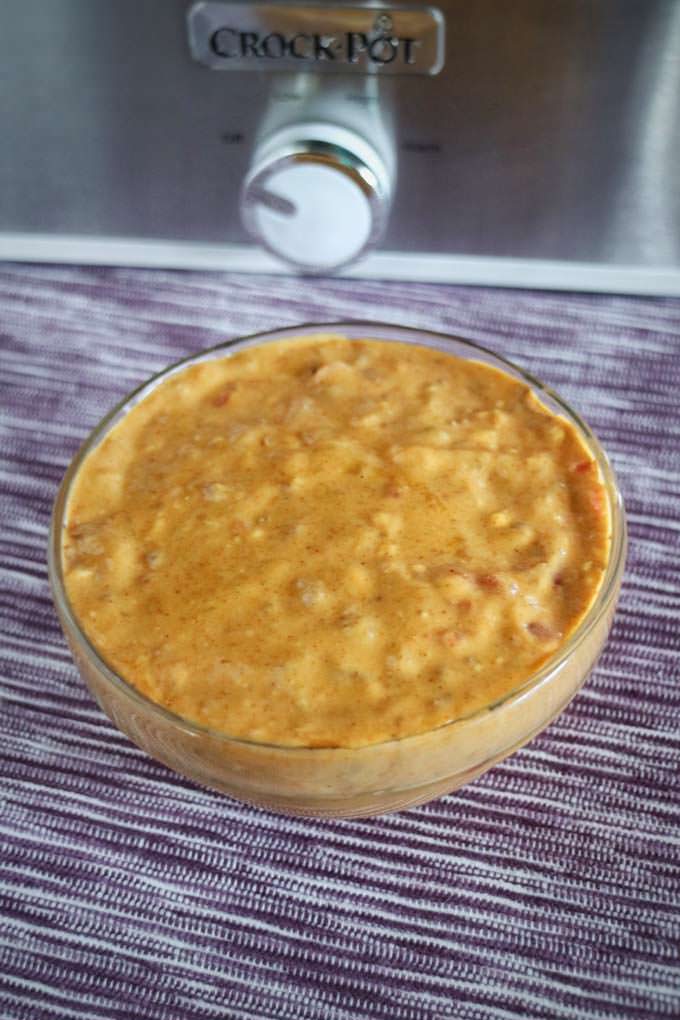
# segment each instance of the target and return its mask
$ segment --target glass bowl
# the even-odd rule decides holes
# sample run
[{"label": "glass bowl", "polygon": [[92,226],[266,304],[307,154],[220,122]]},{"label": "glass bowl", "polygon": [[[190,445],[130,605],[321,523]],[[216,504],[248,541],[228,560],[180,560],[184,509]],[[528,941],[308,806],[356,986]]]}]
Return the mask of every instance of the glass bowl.
[{"label": "glass bowl", "polygon": [[[79,671],[102,709],[119,729],[147,753],[183,775],[241,800],[289,814],[335,817],[375,815],[422,803],[462,786],[530,740],[563,710],[584,682],[599,655],[610,630],[621,582],[626,550],[626,522],[621,495],[607,457],[589,428],[554,392],[498,355],[466,339],[386,324],[350,321],[289,327],[226,342],[165,369],[138,388],[109,413],[92,432],[70,464],[54,503],[49,543],[49,577],[57,613]],[[571,422],[598,465],[611,507],[611,544],[607,569],[595,601],[578,627],[548,662],[503,698],[470,715],[457,718],[429,732],[352,749],[274,746],[237,739],[184,719],[147,698],[108,665],[85,634],[67,598],[62,567],[62,537],[69,496],[75,478],[85,458],[130,409],[166,378],[197,362],[220,358],[248,347],[287,338],[332,332],[351,338],[383,339],[427,346],[461,357],[487,363],[526,383],[549,409]]]}]

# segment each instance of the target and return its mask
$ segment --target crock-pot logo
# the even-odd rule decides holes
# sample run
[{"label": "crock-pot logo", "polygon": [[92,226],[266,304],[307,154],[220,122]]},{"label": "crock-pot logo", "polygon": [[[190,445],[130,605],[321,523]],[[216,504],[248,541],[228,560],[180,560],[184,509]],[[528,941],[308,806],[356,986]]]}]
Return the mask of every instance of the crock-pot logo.
[{"label": "crock-pot logo", "polygon": [[389,9],[376,9],[375,0],[346,0],[341,4],[261,2],[257,0],[197,0],[187,12],[189,46],[194,59],[215,71],[287,71],[334,72],[357,74],[435,75],[441,70],[444,60],[444,18],[440,10],[434,6],[396,3]]},{"label": "crock-pot logo", "polygon": [[420,41],[413,37],[394,35],[392,31],[392,19],[385,14],[377,17],[373,32],[348,31],[336,34],[321,32],[300,32],[288,34],[278,31],[264,33],[242,30],[237,27],[223,26],[214,31],[210,40],[211,49],[216,56],[224,59],[281,60],[291,59],[310,62],[336,62],[354,65],[363,60],[375,65],[386,65],[396,62],[407,66],[416,64],[416,54]]}]

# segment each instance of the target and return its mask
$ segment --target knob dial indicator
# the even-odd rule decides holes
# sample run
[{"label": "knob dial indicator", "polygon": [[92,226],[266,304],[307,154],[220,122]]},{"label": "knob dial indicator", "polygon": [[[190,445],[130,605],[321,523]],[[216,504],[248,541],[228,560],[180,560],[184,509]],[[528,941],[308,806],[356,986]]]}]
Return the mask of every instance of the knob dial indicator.
[{"label": "knob dial indicator", "polygon": [[258,148],[242,192],[242,216],[247,231],[272,253],[302,272],[329,272],[351,263],[378,242],[385,228],[391,195],[390,175],[380,155],[367,141],[350,130],[328,124],[304,124],[275,133]]}]

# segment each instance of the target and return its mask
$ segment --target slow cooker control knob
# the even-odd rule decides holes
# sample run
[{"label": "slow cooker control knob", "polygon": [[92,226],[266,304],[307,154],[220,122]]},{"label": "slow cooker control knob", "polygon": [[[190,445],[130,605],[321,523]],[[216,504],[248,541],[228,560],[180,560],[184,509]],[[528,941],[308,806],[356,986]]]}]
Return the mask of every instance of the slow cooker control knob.
[{"label": "slow cooker control knob", "polygon": [[353,131],[334,125],[309,123],[284,128],[263,141],[255,152],[251,168],[243,187],[241,206],[244,226],[251,235],[272,253],[302,272],[330,272],[354,261],[378,242],[386,226],[392,189],[389,170],[376,148]]}]

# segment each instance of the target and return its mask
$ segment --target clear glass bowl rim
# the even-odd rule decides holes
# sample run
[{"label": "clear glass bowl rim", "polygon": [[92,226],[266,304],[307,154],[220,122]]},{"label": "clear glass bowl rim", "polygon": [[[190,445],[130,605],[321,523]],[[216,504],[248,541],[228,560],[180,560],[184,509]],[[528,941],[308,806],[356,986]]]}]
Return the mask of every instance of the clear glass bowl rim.
[{"label": "clear glass bowl rim", "polygon": [[[71,487],[85,458],[123,416],[165,379],[194,363],[215,359],[220,354],[278,340],[329,333],[351,335],[352,339],[378,339],[402,342],[433,347],[436,343],[454,343],[469,348],[473,361],[475,352],[484,355],[484,362],[493,364],[529,385],[535,393],[558,405],[562,414],[575,426],[597,463],[608,494],[611,516],[610,553],[606,571],[596,598],[581,622],[568,639],[544,665],[501,698],[467,715],[458,716],[425,733],[450,729],[518,701],[558,671],[598,624],[616,594],[626,552],[627,532],[623,500],[609,459],[589,426],[560,396],[534,376],[490,348],[456,334],[380,321],[346,319],[341,321],[304,323],[256,332],[224,341],[172,363],[150,377],[121,399],[90,432],[70,462],[56,496],[51,517],[48,545],[48,575],[53,598],[59,613],[90,663],[105,680],[146,710],[188,733],[235,745],[314,755],[336,751],[361,750],[364,745],[356,748],[273,744],[236,737],[182,717],[150,699],[111,667],[91,642],[80,625],[66,593],[62,567],[61,540]],[[414,740],[425,735],[419,732],[365,746],[372,749]]]}]

